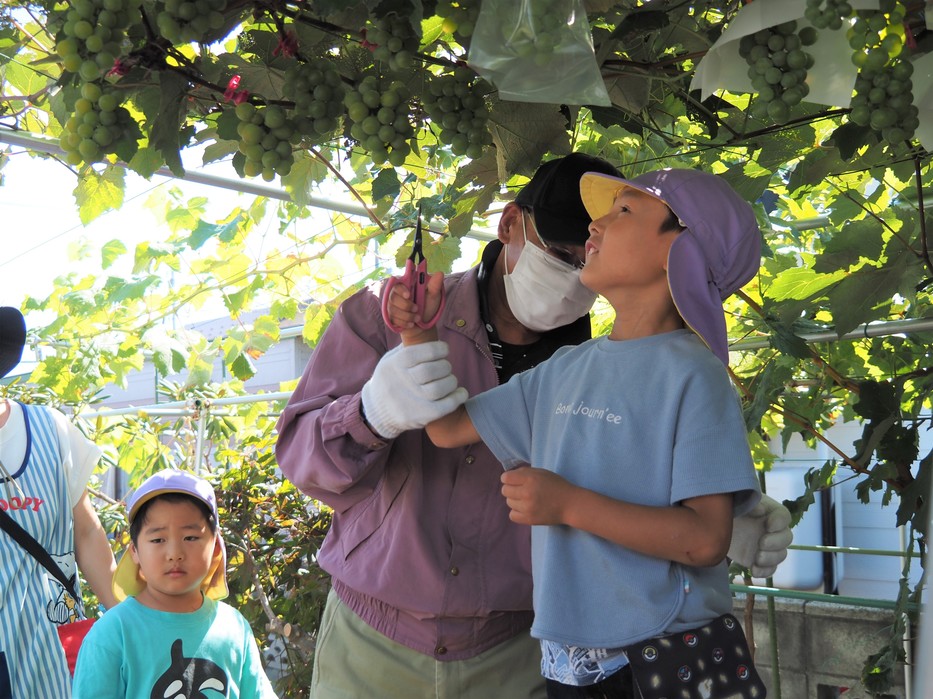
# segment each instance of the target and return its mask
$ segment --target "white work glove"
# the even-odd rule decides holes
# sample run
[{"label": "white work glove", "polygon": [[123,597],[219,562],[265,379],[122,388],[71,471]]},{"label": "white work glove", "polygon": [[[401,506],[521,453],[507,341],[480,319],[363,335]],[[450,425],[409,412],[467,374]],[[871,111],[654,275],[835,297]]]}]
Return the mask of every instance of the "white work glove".
[{"label": "white work glove", "polygon": [[452,412],[468,398],[467,390],[459,386],[447,360],[448,346],[443,340],[408,346],[399,346],[386,353],[379,361],[370,380],[362,388],[362,409],[367,422],[382,438],[392,439],[407,430],[423,428],[428,423]]},{"label": "white work glove", "polygon": [[763,494],[759,503],[748,513],[734,519],[732,537],[728,555],[730,559],[751,570],[752,576],[758,578],[772,577],[778,565],[787,557],[787,548],[793,540],[793,535],[789,527],[791,519],[790,511],[775,500]]}]

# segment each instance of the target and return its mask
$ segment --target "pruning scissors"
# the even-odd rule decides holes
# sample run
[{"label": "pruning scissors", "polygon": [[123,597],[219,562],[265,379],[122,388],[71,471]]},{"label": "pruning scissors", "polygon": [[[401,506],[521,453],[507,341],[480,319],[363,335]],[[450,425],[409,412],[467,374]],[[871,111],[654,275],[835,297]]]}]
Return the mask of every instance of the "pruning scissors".
[{"label": "pruning scissors", "polygon": [[[382,310],[383,318],[388,327],[397,333],[403,330],[391,322],[388,310],[389,301],[393,288],[398,284],[402,284],[411,294],[410,298],[420,312],[423,307],[428,279],[427,263],[422,251],[422,238],[421,207],[419,206],[418,217],[411,254],[406,261],[405,270],[403,276],[390,278],[384,288],[382,300]],[[433,327],[439,319],[445,305],[445,295],[442,287],[439,307],[433,317],[429,320],[417,319],[414,323],[419,327],[425,329]]]}]

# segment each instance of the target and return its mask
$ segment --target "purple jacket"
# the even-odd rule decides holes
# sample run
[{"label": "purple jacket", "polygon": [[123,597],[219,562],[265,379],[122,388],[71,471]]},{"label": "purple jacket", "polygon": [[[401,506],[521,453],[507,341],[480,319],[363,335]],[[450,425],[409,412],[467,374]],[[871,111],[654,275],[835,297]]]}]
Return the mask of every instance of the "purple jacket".
[{"label": "purple jacket", "polygon": [[[281,470],[301,491],[333,507],[333,522],[318,556],[318,563],[332,576],[335,593],[366,622],[392,640],[443,661],[470,658],[526,630],[532,622],[530,528],[512,523],[500,487],[501,464],[482,443],[461,449],[438,449],[423,431],[407,431],[394,440],[383,440],[367,428],[360,417],[361,390],[382,355],[401,341],[382,321],[378,289],[366,288],[345,301],[320,340],[295,391],[278,422],[276,454]],[[440,339],[449,343],[449,358],[459,382],[472,396],[499,384],[478,307],[477,269],[445,277],[447,304],[437,327]]]}]

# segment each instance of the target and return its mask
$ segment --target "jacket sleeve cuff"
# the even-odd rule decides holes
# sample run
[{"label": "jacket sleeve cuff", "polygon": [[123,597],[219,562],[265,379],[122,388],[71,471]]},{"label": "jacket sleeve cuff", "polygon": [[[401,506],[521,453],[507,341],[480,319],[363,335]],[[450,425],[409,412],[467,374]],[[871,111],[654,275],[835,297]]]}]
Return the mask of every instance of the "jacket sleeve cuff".
[{"label": "jacket sleeve cuff", "polygon": [[390,441],[375,433],[366,422],[363,414],[361,397],[359,394],[347,404],[346,424],[347,432],[355,442],[373,451],[382,449],[388,446]]}]

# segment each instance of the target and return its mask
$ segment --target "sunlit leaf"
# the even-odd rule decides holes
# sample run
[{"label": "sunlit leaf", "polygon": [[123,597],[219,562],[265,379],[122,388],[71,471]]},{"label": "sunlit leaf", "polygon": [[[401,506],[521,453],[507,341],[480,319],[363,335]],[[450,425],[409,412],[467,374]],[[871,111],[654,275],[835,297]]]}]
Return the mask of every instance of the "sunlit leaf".
[{"label": "sunlit leaf", "polygon": [[106,242],[101,250],[102,269],[107,269],[120,257],[126,253],[127,249],[123,242],[117,239]]},{"label": "sunlit leaf", "polygon": [[86,225],[107,211],[119,209],[123,205],[125,184],[124,182],[125,174],[122,168],[108,167],[100,173],[92,169],[88,169],[79,180],[74,193],[81,221]]},{"label": "sunlit leaf", "polygon": [[801,300],[810,298],[825,291],[847,277],[843,270],[830,274],[820,274],[811,269],[805,268],[796,268],[782,272],[765,291],[766,296],[778,301],[793,299]]}]

